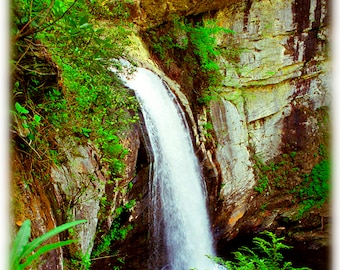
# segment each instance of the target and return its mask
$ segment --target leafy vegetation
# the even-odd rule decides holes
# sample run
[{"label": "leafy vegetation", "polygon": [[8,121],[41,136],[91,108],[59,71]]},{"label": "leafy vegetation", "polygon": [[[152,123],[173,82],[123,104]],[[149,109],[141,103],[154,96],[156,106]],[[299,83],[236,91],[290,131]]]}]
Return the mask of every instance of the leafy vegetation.
[{"label": "leafy vegetation", "polygon": [[[281,195],[285,193],[294,195],[294,202],[299,202],[300,208],[297,218],[299,219],[307,212],[313,208],[317,207],[319,208],[328,201],[330,190],[330,162],[327,151],[324,145],[321,144],[318,149],[318,153],[315,153],[314,158],[318,158],[320,160],[312,169],[310,173],[301,174],[299,166],[295,166],[295,160],[297,155],[297,151],[293,151],[289,154],[283,154],[279,162],[271,162],[267,165],[263,163],[257,158],[255,168],[258,175],[258,182],[254,189],[256,191],[260,194],[266,193],[270,194],[275,192],[275,190],[279,190]],[[290,178],[297,177],[303,180],[294,184],[294,188],[292,188]]]},{"label": "leafy vegetation", "polygon": [[215,96],[218,91],[218,89],[222,84],[222,77],[219,71],[219,67],[217,63],[217,57],[222,54],[222,50],[217,46],[216,35],[223,33],[226,34],[234,34],[234,31],[217,26],[215,21],[210,20],[205,23],[205,26],[201,23],[197,23],[196,25],[186,24],[185,29],[189,36],[190,40],[189,40],[193,47],[194,54],[198,57],[199,61],[199,66],[207,76],[208,84],[204,90],[202,96],[197,100],[204,104],[209,102],[211,99],[216,98]]},{"label": "leafy vegetation", "polygon": [[234,34],[233,30],[228,29],[218,26],[215,20],[209,20],[205,22],[191,22],[184,18],[174,17],[170,27],[165,34],[159,34],[155,29],[150,29],[147,34],[150,40],[153,51],[168,65],[172,62],[175,62],[176,55],[180,55],[190,66],[192,68],[191,75],[194,76],[200,72],[204,82],[202,87],[204,88],[202,95],[197,100],[202,103],[207,103],[216,96],[218,89],[222,84],[222,77],[219,71],[219,67],[217,61],[217,57],[226,51],[218,46],[216,37],[223,34],[225,35]]},{"label": "leafy vegetation", "polygon": [[[265,192],[271,192],[272,188],[277,187],[287,180],[287,177],[283,178],[280,171],[279,170],[281,167],[285,162],[277,164],[279,163],[271,162],[271,163],[267,165],[263,163],[260,159],[256,157],[255,160],[255,170],[257,171],[258,177],[258,182],[256,186],[255,185],[254,190],[261,194]],[[275,182],[271,181],[271,179],[275,179]],[[279,185],[274,185],[276,183]],[[281,179],[281,184],[280,182]]]},{"label": "leafy vegetation", "polygon": [[110,251],[110,247],[112,243],[113,242],[119,240],[124,240],[126,237],[128,232],[132,229],[132,225],[130,224],[126,226],[123,225],[124,221],[124,220],[123,216],[127,214],[131,208],[135,205],[135,200],[133,200],[123,206],[119,207],[115,210],[115,217],[110,229],[109,233],[101,237],[101,242],[92,253],[91,257],[96,258],[103,255],[103,254],[107,255]]},{"label": "leafy vegetation", "polygon": [[[29,0],[14,0],[12,7],[12,59],[11,63],[12,89],[12,146],[27,167],[29,179],[24,179],[28,186],[46,184],[50,183],[50,172],[52,164],[59,166],[65,162],[65,154],[59,145],[62,140],[74,140],[76,144],[92,144],[99,152],[98,160],[110,182],[114,183],[120,180],[124,171],[124,161],[127,151],[120,141],[138,119],[136,98],[122,84],[116,75],[107,68],[118,63],[111,62],[111,58],[127,57],[126,49],[130,42],[128,38],[130,30],[126,19],[129,15],[124,5],[130,1],[113,1],[109,6],[97,1],[73,0]],[[89,254],[82,254],[82,265],[89,265]],[[74,202],[64,202],[69,207]],[[69,209],[58,212],[69,213]],[[84,187],[78,192],[86,192]]]},{"label": "leafy vegetation", "polygon": [[246,246],[242,246],[239,250],[233,253],[235,257],[235,261],[225,261],[219,258],[214,258],[214,261],[227,267],[228,270],[253,270],[257,269],[266,270],[280,270],[284,269],[289,270],[306,270],[311,269],[307,267],[297,268],[293,267],[291,262],[284,261],[284,257],[282,254],[282,250],[286,249],[290,249],[291,247],[283,243],[284,237],[278,237],[273,233],[269,231],[265,231],[259,234],[263,237],[254,237],[252,241],[255,247],[251,248]]},{"label": "leafy vegetation", "polygon": [[[91,11],[97,11],[98,2],[94,1],[90,4],[80,1],[58,1],[49,5],[49,1],[35,1],[31,3],[17,0],[14,19],[15,24],[12,30],[16,42],[13,66],[14,88],[14,97],[21,96],[15,104],[26,109],[25,113],[28,123],[22,126],[29,129],[28,137],[30,146],[36,150],[40,149],[39,140],[43,140],[42,135],[35,128],[42,122],[51,126],[61,136],[75,135],[82,139],[87,138],[95,142],[104,155],[103,157],[110,165],[110,170],[115,174],[120,174],[124,166],[122,160],[126,153],[119,141],[119,136],[129,124],[137,119],[132,113],[136,108],[136,103],[133,97],[120,85],[120,81],[106,67],[111,64],[109,59],[124,55],[124,48],[130,43],[126,37],[128,32],[122,25],[112,28],[111,32],[104,32],[104,28],[96,24],[96,14],[92,15]],[[107,11],[106,17],[117,17],[117,14]],[[41,43],[48,47],[48,51],[41,49]],[[23,112],[18,112],[22,119]],[[104,12],[101,7],[101,17]],[[50,66],[43,63],[48,61]]]},{"label": "leafy vegetation", "polygon": [[329,160],[322,160],[321,162],[314,166],[310,174],[305,175],[304,179],[297,191],[299,196],[302,200],[301,204],[302,208],[300,209],[298,217],[302,217],[304,213],[315,207],[320,207],[328,200],[329,196],[330,186],[329,188],[330,182],[330,164]]},{"label": "leafy vegetation", "polygon": [[55,228],[37,238],[30,242],[29,241],[31,234],[31,220],[25,220],[19,230],[12,244],[10,255],[10,269],[13,270],[25,269],[27,267],[32,265],[42,255],[54,249],[76,242],[78,240],[71,240],[73,239],[48,244],[41,246],[43,243],[59,233],[77,225],[86,222],[86,220],[80,220],[66,223]]},{"label": "leafy vegetation", "polygon": [[206,140],[212,140],[213,134],[212,136],[213,129],[214,131],[213,127],[213,124],[209,122],[206,122],[202,124],[203,132],[204,136],[208,139]]},{"label": "leafy vegetation", "polygon": [[258,183],[257,184],[254,188],[254,190],[260,193],[260,194],[262,193],[269,188],[269,180],[267,176],[265,175],[262,176],[262,177],[258,179]]}]

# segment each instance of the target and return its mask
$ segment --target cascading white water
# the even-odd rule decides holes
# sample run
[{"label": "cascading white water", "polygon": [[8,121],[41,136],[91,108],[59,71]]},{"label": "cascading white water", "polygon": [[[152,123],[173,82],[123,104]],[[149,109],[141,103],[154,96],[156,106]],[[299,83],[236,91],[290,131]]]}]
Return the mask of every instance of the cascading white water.
[{"label": "cascading white water", "polygon": [[[214,252],[209,220],[207,212],[202,178],[198,161],[194,153],[189,131],[182,111],[177,103],[174,95],[163,83],[159,77],[147,69],[137,68],[132,78],[124,79],[126,86],[134,90],[141,105],[142,111],[154,156],[152,190],[152,200],[155,211],[154,218],[154,230],[159,233],[164,234],[166,241],[167,262],[162,269],[181,270],[198,269],[196,270],[218,269],[217,265],[210,260],[207,255],[214,256]],[[162,223],[156,213],[157,208],[161,208]]]}]

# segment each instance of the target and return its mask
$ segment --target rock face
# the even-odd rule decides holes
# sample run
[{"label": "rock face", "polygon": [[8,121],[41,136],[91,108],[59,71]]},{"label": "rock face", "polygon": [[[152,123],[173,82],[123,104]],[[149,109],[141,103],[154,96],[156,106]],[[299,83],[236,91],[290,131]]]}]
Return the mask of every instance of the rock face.
[{"label": "rock face", "polygon": [[[124,138],[121,143],[129,150],[129,154],[125,157],[126,168],[122,179],[112,183],[105,164],[100,157],[100,153],[92,143],[80,144],[75,142],[72,137],[62,139],[58,139],[58,153],[63,156],[63,163],[53,163],[44,180],[37,179],[36,183],[25,183],[25,179],[32,179],[24,172],[30,173],[26,166],[30,166],[31,160],[21,164],[22,157],[16,154],[13,158],[13,168],[15,172],[12,195],[13,193],[14,221],[19,227],[25,219],[30,219],[32,223],[32,237],[35,238],[60,225],[74,220],[87,219],[86,226],[80,225],[73,228],[72,233],[62,233],[52,238],[53,242],[60,241],[70,238],[79,240],[78,245],[71,245],[66,248],[52,251],[42,257],[42,261],[38,265],[36,269],[62,269],[68,264],[63,254],[63,250],[67,252],[68,256],[72,255],[73,259],[81,261],[81,255],[91,254],[98,233],[107,233],[110,229],[115,216],[115,210],[138,196],[140,192],[147,183],[148,177],[137,176],[140,182],[133,190],[134,198],[127,196],[126,188],[135,176],[136,171],[137,155],[140,148],[139,130],[136,125]],[[137,218],[140,205],[139,200],[135,207],[134,215],[129,218],[132,225]],[[33,190],[28,187],[33,186]]]},{"label": "rock face", "polygon": [[252,189],[255,183],[255,179],[252,167],[253,165],[250,159],[248,136],[245,116],[239,112],[234,104],[227,100],[222,99],[218,102],[212,102],[210,108],[210,112],[217,140],[216,158],[219,164],[221,169],[222,185],[220,193],[225,198],[226,204],[234,209],[229,221],[229,225],[233,226],[237,220],[235,217],[241,218],[246,209],[246,205],[247,191]]},{"label": "rock face", "polygon": [[[91,254],[92,249],[98,232],[98,226],[100,221],[100,226],[103,231],[110,229],[114,217],[114,213],[117,208],[127,203],[130,199],[126,195],[126,187],[132,180],[136,171],[137,155],[140,145],[138,129],[135,127],[127,134],[122,143],[126,149],[130,149],[129,154],[125,157],[126,167],[123,178],[113,183],[109,181],[108,171],[104,164],[100,159],[100,154],[96,148],[90,143],[83,145],[79,145],[70,140],[65,140],[60,141],[60,150],[64,152],[66,160],[62,165],[52,167],[51,172],[52,183],[57,205],[64,220],[70,221],[82,219],[87,219],[86,226],[77,226],[74,230],[72,237],[80,240],[78,245],[70,246],[70,251],[73,255],[78,254]],[[103,214],[105,210],[108,214]]]},{"label": "rock face", "polygon": [[213,0],[214,1],[190,0],[180,1],[176,0],[170,1],[166,0],[156,1],[158,2],[147,0],[137,0],[130,6],[135,23],[136,23],[143,28],[156,26],[166,21],[172,20],[173,16],[183,16],[194,15],[199,14],[204,12],[213,11],[221,9],[229,3],[236,2],[240,0],[229,0],[225,1]]},{"label": "rock face", "polygon": [[[19,228],[24,220],[29,219],[31,220],[31,224],[32,230],[31,235],[34,239],[59,225],[57,222],[58,221],[54,214],[54,207],[49,197],[49,193],[53,188],[49,185],[45,187],[41,185],[42,179],[37,179],[37,181],[32,183],[28,182],[30,178],[29,177],[30,172],[28,167],[30,163],[27,157],[24,163],[20,162],[23,160],[20,153],[17,153],[12,156],[13,175],[12,180],[12,205],[13,209],[12,222],[16,224],[16,228]],[[41,257],[41,261],[46,262],[42,265],[37,265],[35,269],[63,269],[63,253],[62,249],[57,249],[48,253]],[[55,236],[46,243],[60,241],[59,236]]]},{"label": "rock face", "polygon": [[231,210],[229,225],[235,225],[235,216],[240,218],[247,208],[250,200],[241,198],[250,198],[255,182],[255,176],[252,170],[252,162],[250,158],[255,156],[265,162],[283,153],[287,146],[292,150],[307,150],[305,142],[309,140],[318,129],[318,123],[310,112],[330,104],[330,73],[327,42],[328,26],[327,1],[274,1],[241,1],[232,4],[217,12],[215,16],[220,26],[233,29],[236,33],[230,40],[220,40],[220,45],[238,52],[238,59],[233,61],[222,57],[221,62],[225,78],[220,101],[211,103],[210,109],[218,144],[216,152],[217,158],[220,165],[223,179],[221,192],[224,197],[225,205],[231,205],[236,202],[238,206]]},{"label": "rock face", "polygon": [[[84,219],[88,220],[86,226],[77,226],[75,236],[80,239],[79,250],[84,253],[92,250],[93,244],[93,239],[96,231],[98,220],[98,214],[100,207],[100,201],[105,193],[105,188],[106,178],[99,169],[99,165],[96,159],[97,153],[93,146],[89,145],[85,146],[77,146],[71,142],[67,142],[63,141],[63,147],[67,160],[62,166],[53,166],[51,172],[52,182],[54,187],[55,197],[58,204],[62,210],[65,219],[71,221],[80,219]],[[65,206],[65,201],[69,202],[69,206]]]}]

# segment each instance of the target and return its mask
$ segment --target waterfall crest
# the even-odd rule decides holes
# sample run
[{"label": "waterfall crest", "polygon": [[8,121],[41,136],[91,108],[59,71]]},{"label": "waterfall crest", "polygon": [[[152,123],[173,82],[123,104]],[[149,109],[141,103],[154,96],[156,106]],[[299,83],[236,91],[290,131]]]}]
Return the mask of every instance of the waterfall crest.
[{"label": "waterfall crest", "polygon": [[[167,258],[167,265],[157,266],[157,269],[187,270],[192,269],[202,270],[209,269],[216,269],[216,265],[206,255],[214,256],[213,242],[212,238],[204,193],[203,182],[198,161],[194,153],[189,130],[183,112],[178,104],[174,95],[157,75],[144,68],[137,68],[133,77],[125,80],[125,85],[134,90],[141,106],[152,149],[154,153],[153,176],[151,183],[151,202],[153,210],[153,232],[155,237],[160,238],[164,234]],[[155,249],[160,248],[157,243],[161,239],[155,239]]]}]

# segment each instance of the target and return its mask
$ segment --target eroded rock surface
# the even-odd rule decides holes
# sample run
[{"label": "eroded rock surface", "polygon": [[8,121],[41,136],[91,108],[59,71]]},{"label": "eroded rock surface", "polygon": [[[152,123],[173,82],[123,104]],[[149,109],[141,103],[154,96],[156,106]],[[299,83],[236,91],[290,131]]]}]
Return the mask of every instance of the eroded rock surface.
[{"label": "eroded rock surface", "polygon": [[[311,112],[330,104],[330,69],[329,65],[327,37],[329,29],[328,24],[327,1],[271,1],[242,1],[231,4],[216,13],[215,17],[220,25],[234,30],[236,34],[226,40],[219,40],[220,45],[238,53],[238,59],[221,58],[220,62],[225,76],[224,86],[221,101],[211,103],[211,116],[216,134],[218,144],[217,149],[217,159],[221,166],[222,176],[222,192],[226,205],[235,201],[242,204],[242,200],[235,199],[242,194],[250,199],[255,181],[252,169],[254,157],[266,162],[283,153],[286,146],[290,145],[290,149],[309,151],[306,143],[318,129],[318,123]],[[243,206],[238,206],[229,215],[232,222],[235,216],[240,217],[240,209],[248,209],[249,200],[243,200]],[[240,149],[232,153],[231,149],[235,146],[235,140],[232,136],[237,133],[238,145]],[[235,127],[235,123],[239,123],[239,128]],[[221,112],[226,114],[222,119]],[[250,168],[245,171],[246,165]]]},{"label": "eroded rock surface", "polygon": [[231,0],[223,1],[215,0],[211,1],[201,0],[171,0],[173,1],[165,0],[157,1],[157,2],[150,0],[138,0],[133,3],[130,7],[132,11],[132,15],[135,22],[139,25],[144,28],[153,27],[162,23],[166,21],[170,21],[176,16],[181,16],[196,15],[205,12],[215,11],[220,9],[227,5],[227,4],[240,1],[241,0]]}]

